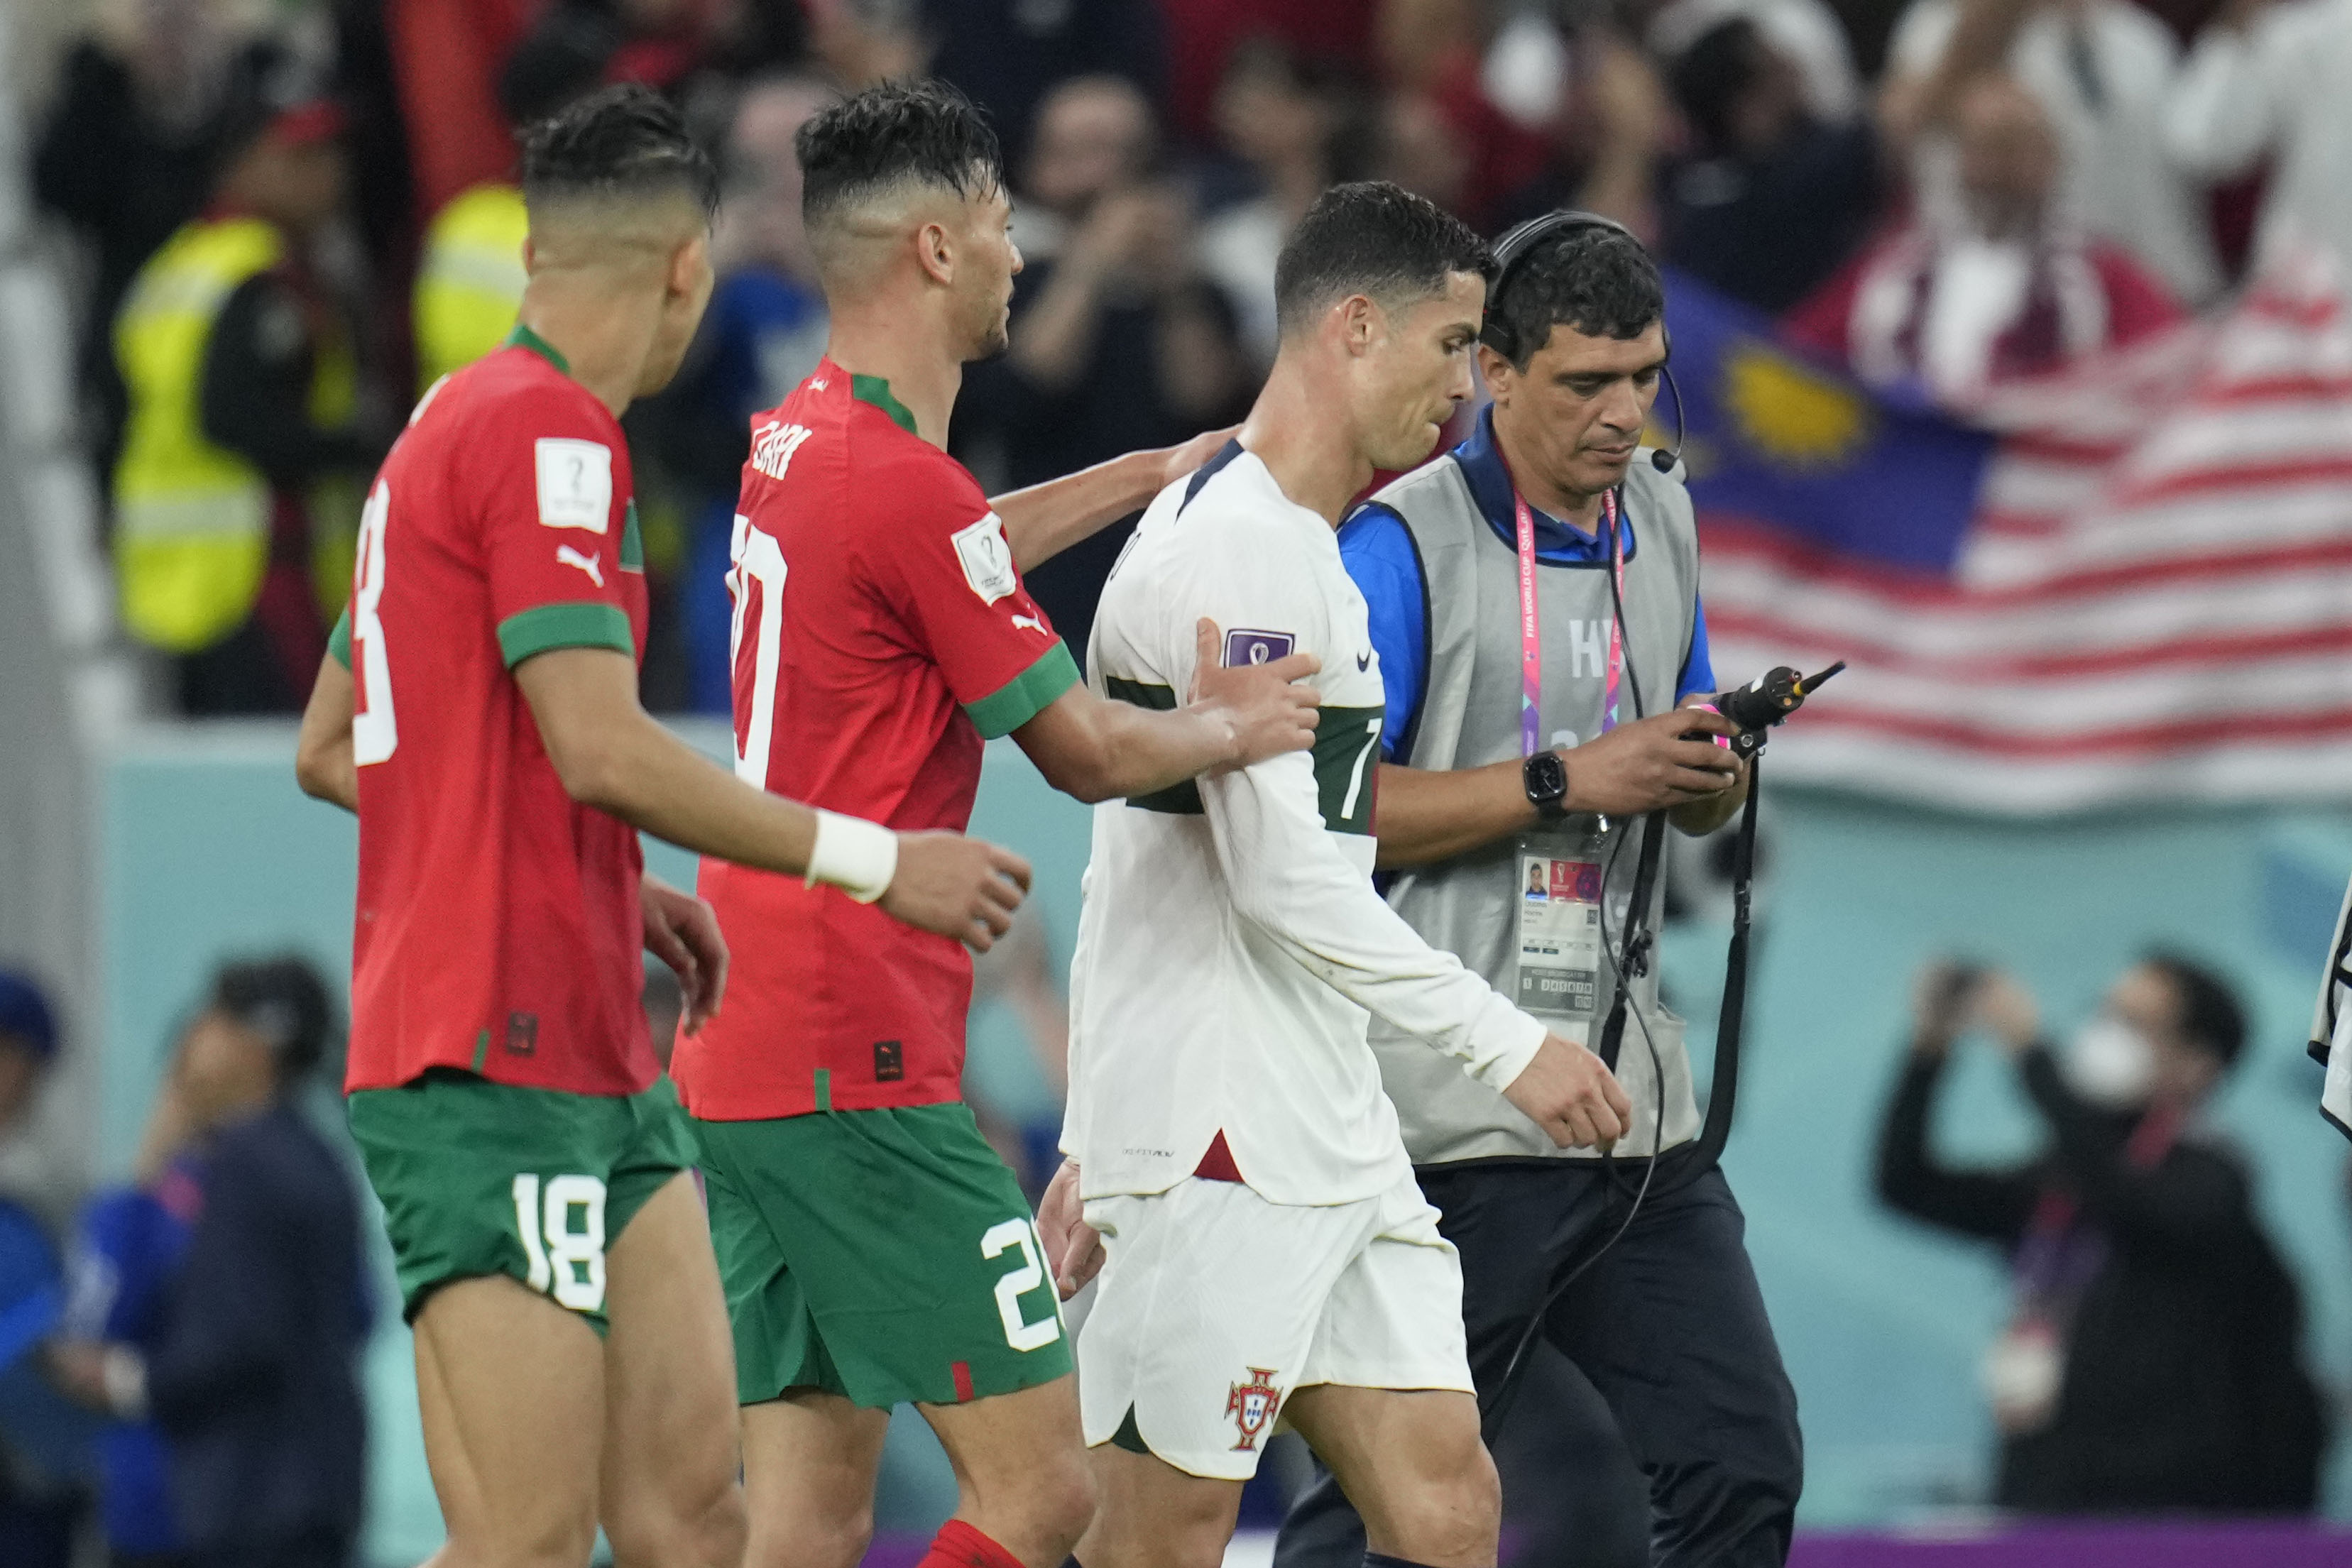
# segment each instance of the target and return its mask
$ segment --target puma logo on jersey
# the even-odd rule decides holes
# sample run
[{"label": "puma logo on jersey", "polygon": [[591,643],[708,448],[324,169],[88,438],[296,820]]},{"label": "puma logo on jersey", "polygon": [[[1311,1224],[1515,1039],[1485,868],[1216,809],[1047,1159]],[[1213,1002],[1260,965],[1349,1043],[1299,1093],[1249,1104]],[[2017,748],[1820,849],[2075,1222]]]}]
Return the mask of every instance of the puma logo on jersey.
[{"label": "puma logo on jersey", "polygon": [[814,434],[810,427],[772,422],[755,433],[751,459],[752,466],[759,472],[777,480],[783,479],[795,451]]},{"label": "puma logo on jersey", "polygon": [[1012,625],[1016,629],[1031,629],[1044,635],[1047,631],[1046,624],[1042,619],[1015,612],[1011,617]]},{"label": "puma logo on jersey", "polygon": [[583,556],[568,545],[559,546],[556,558],[559,563],[574,567],[584,572],[600,589],[604,586],[600,565],[600,552]]}]

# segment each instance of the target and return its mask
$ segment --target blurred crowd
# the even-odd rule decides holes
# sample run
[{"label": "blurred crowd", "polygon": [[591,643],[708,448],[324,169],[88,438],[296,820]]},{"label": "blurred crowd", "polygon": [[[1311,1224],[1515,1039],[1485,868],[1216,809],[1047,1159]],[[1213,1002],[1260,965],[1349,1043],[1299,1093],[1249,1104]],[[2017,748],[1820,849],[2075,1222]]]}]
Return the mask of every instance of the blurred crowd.
[{"label": "blurred crowd", "polygon": [[[1566,202],[1625,221],[1685,275],[1777,319],[1790,340],[1897,396],[1965,411],[1990,385],[2141,337],[2217,301],[2268,254],[2302,239],[2352,249],[2352,0],[98,0],[56,69],[36,147],[36,193],[79,254],[81,403],[131,634],[163,655],[173,700],[188,714],[288,711],[304,694],[341,600],[363,487],[419,390],[501,340],[523,282],[514,129],[605,81],[642,80],[677,96],[725,162],[728,193],[717,242],[722,281],[687,372],[630,417],[656,608],[645,695],[665,712],[728,708],[724,550],[750,413],[779,402],[821,352],[825,321],[798,223],[793,130],[837,93],[910,72],[945,77],[989,109],[1007,146],[1024,259],[1011,353],[974,371],[952,443],[992,490],[1224,423],[1246,406],[1273,350],[1272,269],[1289,226],[1329,182],[1384,176],[1440,201],[1488,232]],[[1080,650],[1118,529],[1041,570],[1034,587]]]},{"label": "blurred crowd", "polygon": [[[24,1203],[0,1197],[0,1561],[16,1568],[58,1568],[96,1559],[124,1568],[340,1568],[350,1562],[362,1524],[367,1428],[358,1360],[378,1312],[357,1188],[307,1092],[340,1039],[328,984],[306,959],[279,956],[223,964],[177,1029],[129,1177],[89,1195],[61,1236]],[[56,1019],[41,989],[22,976],[0,970],[0,1140],[23,1124],[61,1047]]]}]

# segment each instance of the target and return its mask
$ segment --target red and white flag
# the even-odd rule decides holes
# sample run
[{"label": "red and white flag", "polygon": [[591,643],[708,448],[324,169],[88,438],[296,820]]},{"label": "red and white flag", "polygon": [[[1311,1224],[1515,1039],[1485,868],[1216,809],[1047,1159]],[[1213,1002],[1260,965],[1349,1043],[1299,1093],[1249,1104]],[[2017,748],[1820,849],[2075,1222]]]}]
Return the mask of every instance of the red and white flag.
[{"label": "red and white flag", "polygon": [[1744,517],[1711,515],[1705,482],[1695,483],[1705,552],[1703,583],[1715,667],[1727,683],[1774,664],[1851,666],[1773,740],[1775,777],[1982,811],[2038,814],[2142,801],[2306,802],[2352,800],[2352,310],[2333,265],[2313,253],[2273,268],[2228,309],[2126,350],[1997,394],[1975,422],[1999,435],[1948,572],[1900,570],[1856,553],[1799,548]]}]

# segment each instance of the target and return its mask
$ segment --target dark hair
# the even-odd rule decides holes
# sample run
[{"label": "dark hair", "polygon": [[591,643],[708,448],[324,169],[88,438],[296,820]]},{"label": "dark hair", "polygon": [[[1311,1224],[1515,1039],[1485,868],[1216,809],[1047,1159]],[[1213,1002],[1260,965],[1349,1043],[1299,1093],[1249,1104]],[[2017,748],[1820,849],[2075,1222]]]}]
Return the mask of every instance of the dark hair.
[{"label": "dark hair", "polygon": [[813,228],[835,212],[905,181],[917,181],[970,197],[994,190],[1004,183],[1003,157],[998,137],[981,110],[951,85],[938,81],[883,84],[859,92],[809,120],[796,132],[796,152],[803,174],[803,217]]},{"label": "dark hair", "polygon": [[288,1088],[313,1070],[323,1058],[336,1026],[333,1005],[318,968],[300,956],[286,955],[227,963],[215,974],[207,1005],[262,1036],[268,1043],[277,1064],[279,1085]]},{"label": "dark hair", "polygon": [[2164,976],[2174,988],[2178,1005],[2178,1029],[2185,1039],[2213,1055],[2225,1071],[2242,1056],[2248,1030],[2245,1012],[2233,988],[2207,967],[2168,950],[2158,949],[2146,954],[2142,962]]},{"label": "dark hair", "polygon": [[1553,326],[1564,324],[1585,336],[1632,340],[1663,319],[1664,305],[1662,277],[1654,262],[1638,239],[1612,225],[1570,227],[1538,241],[1533,250],[1513,267],[1506,285],[1491,294],[1486,313],[1505,329],[1494,340],[1517,348],[1515,367],[1520,370],[1549,341]]},{"label": "dark hair", "polygon": [[637,199],[677,192],[689,196],[708,216],[716,214],[719,184],[712,160],[692,138],[678,110],[662,96],[638,84],[623,84],[598,90],[530,128],[524,138],[522,187],[528,204],[573,198]]},{"label": "dark hair", "polygon": [[1491,279],[1494,262],[1486,244],[1458,219],[1428,200],[1384,180],[1338,184],[1327,189],[1311,205],[1278,256],[1275,288],[1278,325],[1285,333],[1297,329],[1334,301],[1360,292],[1383,302],[1425,298],[1443,291],[1451,274],[1472,273]]},{"label": "dark hair", "polygon": [[1738,99],[1753,86],[1764,69],[1763,37],[1754,22],[1744,16],[1725,20],[1699,36],[1668,66],[1666,75],[1669,92],[1708,151],[1727,151],[1732,142],[1731,115]]}]

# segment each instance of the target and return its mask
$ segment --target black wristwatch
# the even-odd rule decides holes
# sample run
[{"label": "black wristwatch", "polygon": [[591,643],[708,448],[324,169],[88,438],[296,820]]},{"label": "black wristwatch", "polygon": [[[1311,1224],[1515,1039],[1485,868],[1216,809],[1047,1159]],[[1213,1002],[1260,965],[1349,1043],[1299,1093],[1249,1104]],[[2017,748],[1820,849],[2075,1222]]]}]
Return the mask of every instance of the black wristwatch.
[{"label": "black wristwatch", "polygon": [[1541,818],[1548,821],[1559,819],[1567,812],[1568,776],[1564,761],[1556,751],[1542,750],[1527,757],[1523,763],[1523,786],[1528,799]]}]

